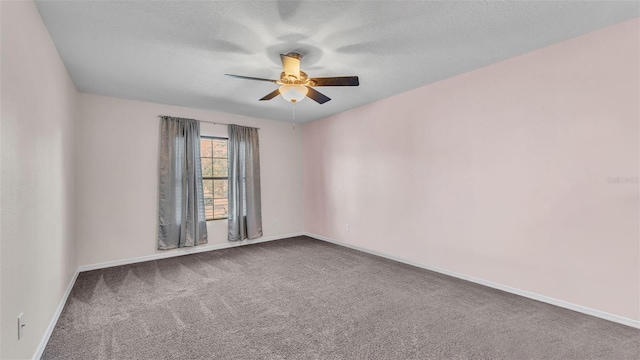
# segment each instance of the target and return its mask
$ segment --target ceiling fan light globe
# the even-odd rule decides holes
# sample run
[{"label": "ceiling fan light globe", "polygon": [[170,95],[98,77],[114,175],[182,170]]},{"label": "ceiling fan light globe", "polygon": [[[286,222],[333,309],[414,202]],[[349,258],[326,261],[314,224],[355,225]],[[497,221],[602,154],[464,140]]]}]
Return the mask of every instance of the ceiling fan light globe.
[{"label": "ceiling fan light globe", "polygon": [[308,92],[308,88],[306,86],[298,84],[286,84],[279,87],[279,91],[283,98],[288,101],[294,103],[302,101],[306,96]]}]

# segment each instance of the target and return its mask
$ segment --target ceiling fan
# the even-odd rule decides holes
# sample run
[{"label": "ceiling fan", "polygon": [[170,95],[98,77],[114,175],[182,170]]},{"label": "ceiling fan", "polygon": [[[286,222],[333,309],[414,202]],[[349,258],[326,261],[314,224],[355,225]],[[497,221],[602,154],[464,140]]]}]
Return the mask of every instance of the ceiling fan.
[{"label": "ceiling fan", "polygon": [[301,55],[297,53],[291,52],[285,55],[280,55],[284,71],[282,72],[279,80],[268,79],[228,74],[224,75],[236,78],[269,82],[279,84],[279,88],[260,99],[260,101],[270,100],[281,94],[284,99],[294,104],[308,97],[320,104],[324,104],[332,99],[314,89],[313,87],[320,86],[359,86],[359,80],[357,76],[309,78],[306,73],[300,70],[300,63]]}]

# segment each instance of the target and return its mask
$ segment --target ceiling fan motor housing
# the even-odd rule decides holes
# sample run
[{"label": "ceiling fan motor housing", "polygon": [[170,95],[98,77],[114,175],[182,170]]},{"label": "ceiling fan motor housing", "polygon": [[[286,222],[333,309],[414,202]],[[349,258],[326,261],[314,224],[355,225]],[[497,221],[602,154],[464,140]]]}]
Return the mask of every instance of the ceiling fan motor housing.
[{"label": "ceiling fan motor housing", "polygon": [[300,76],[301,77],[297,78],[293,75],[286,75],[285,72],[281,72],[280,77],[280,83],[285,84],[299,84],[313,86],[311,82],[313,82],[312,81],[308,79],[308,75],[304,72],[300,70]]}]

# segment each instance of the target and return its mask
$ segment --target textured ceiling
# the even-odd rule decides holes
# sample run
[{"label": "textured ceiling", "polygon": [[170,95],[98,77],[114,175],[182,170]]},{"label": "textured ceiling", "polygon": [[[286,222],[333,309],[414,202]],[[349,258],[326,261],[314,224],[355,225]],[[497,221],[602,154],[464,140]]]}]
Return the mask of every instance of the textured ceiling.
[{"label": "textured ceiling", "polygon": [[277,79],[282,71],[279,54],[294,51],[303,54],[301,69],[313,77],[356,75],[360,77],[360,87],[327,87],[317,88],[333,100],[321,106],[308,98],[296,105],[296,121],[311,121],[340,112],[614,24],[640,15],[639,2],[554,1],[508,2],[412,2],[367,1],[357,2],[333,1],[298,2],[138,1],[37,1],[38,8],[67,68],[79,91],[123,98],[192,107],[265,118],[291,121],[291,106],[280,97],[264,102],[257,100],[276,88],[276,84],[226,78],[225,73]]}]

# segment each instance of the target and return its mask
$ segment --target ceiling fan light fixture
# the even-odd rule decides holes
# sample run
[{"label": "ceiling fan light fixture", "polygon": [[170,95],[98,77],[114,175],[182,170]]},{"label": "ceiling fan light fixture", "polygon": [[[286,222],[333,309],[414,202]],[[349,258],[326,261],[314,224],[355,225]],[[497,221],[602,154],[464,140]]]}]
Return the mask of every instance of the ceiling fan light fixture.
[{"label": "ceiling fan light fixture", "polygon": [[308,93],[308,89],[306,86],[298,84],[287,84],[280,86],[279,91],[283,98],[289,102],[295,103],[300,101],[304,99]]}]

